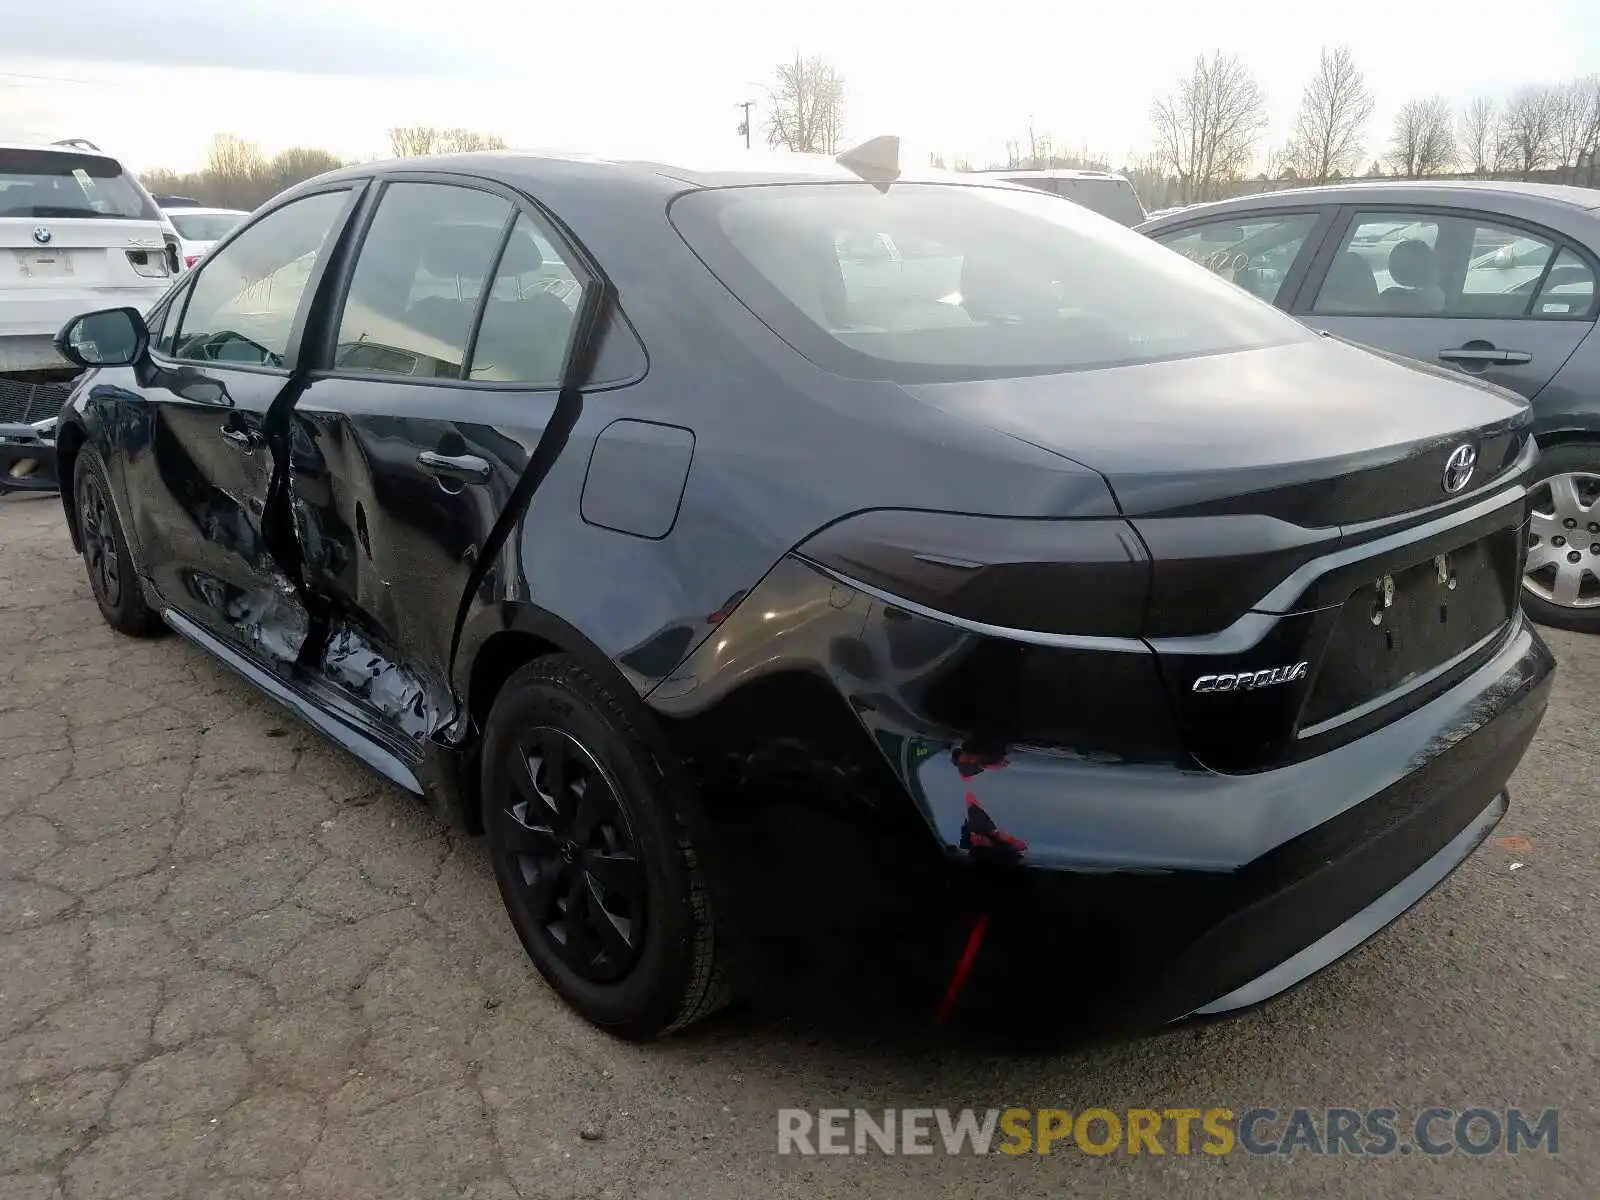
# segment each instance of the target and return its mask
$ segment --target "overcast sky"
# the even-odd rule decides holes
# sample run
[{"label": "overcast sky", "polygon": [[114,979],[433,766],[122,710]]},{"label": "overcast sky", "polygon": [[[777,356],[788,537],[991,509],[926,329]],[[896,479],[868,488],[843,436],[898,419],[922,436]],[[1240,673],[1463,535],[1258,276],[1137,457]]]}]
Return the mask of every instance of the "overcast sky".
[{"label": "overcast sky", "polygon": [[323,146],[350,158],[382,155],[390,125],[461,125],[504,136],[512,145],[668,155],[736,147],[737,101],[756,98],[758,134],[771,67],[797,50],[826,56],[846,78],[846,134],[855,140],[895,131],[913,148],[968,154],[979,166],[1033,126],[1075,147],[1084,144],[1120,165],[1148,147],[1150,104],[1199,52],[1222,47],[1249,62],[1270,98],[1271,142],[1281,142],[1321,44],[1349,43],[1379,98],[1368,154],[1379,151],[1395,109],[1408,97],[1438,92],[1452,99],[1600,71],[1600,0],[1342,0],[1335,4],[1293,0],[1140,0],[1119,4],[1024,3],[1007,0],[955,5],[895,0],[798,0],[782,5],[716,0],[593,0],[587,7],[538,5],[522,0],[100,0],[0,0],[0,140],[86,136],[139,168],[197,166],[213,133],[230,131],[258,141],[270,153],[293,144]]}]

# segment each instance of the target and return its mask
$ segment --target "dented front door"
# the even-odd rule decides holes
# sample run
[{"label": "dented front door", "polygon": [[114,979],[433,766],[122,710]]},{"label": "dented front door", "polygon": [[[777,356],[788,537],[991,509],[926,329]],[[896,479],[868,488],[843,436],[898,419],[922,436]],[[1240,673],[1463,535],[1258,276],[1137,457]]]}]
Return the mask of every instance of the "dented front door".
[{"label": "dented front door", "polygon": [[578,320],[584,281],[547,226],[504,189],[417,177],[390,181],[378,196],[321,351],[321,365],[293,406],[290,490],[307,591],[326,607],[326,629],[309,668],[362,716],[375,733],[416,746],[454,715],[450,670],[456,622],[480,559],[556,409],[563,370]]},{"label": "dented front door", "polygon": [[205,262],[189,285],[157,316],[150,359],[125,372],[129,386],[119,394],[128,418],[120,422],[124,483],[143,565],[167,603],[221,636],[268,659],[294,659],[305,624],[274,543],[268,502],[276,465],[270,437],[272,424],[285,418],[300,333],[324,251],[347,215],[352,193],[348,187],[299,198],[260,218]]}]

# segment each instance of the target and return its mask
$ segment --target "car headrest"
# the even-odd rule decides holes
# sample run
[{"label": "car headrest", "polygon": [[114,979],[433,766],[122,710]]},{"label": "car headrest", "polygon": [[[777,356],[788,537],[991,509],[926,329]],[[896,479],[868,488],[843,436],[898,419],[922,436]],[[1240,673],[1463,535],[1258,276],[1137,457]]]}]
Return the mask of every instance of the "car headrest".
[{"label": "car headrest", "polygon": [[453,278],[463,273],[476,274],[479,279],[492,261],[501,241],[502,227],[478,224],[446,223],[432,226],[424,237],[421,253],[422,266],[429,274],[443,278]]},{"label": "car headrest", "polygon": [[1419,239],[1411,238],[1400,241],[1390,252],[1388,263],[1389,274],[1395,283],[1411,288],[1425,288],[1436,284],[1436,270],[1433,249],[1425,242]]},{"label": "car headrest", "polygon": [[1371,308],[1378,298],[1379,290],[1372,270],[1359,255],[1351,251],[1344,251],[1331,265],[1317,305],[1318,311],[1359,311]]}]

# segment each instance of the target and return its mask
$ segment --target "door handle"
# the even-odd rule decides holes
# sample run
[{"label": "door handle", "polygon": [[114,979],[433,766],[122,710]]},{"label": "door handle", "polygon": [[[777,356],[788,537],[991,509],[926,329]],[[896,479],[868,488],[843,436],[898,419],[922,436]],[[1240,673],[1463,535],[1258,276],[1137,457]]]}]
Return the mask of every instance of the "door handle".
[{"label": "door handle", "polygon": [[1485,366],[1493,364],[1504,365],[1517,365],[1531,362],[1533,356],[1529,352],[1499,349],[1491,346],[1470,346],[1441,350],[1437,355],[1442,361]]},{"label": "door handle", "polygon": [[421,451],[417,457],[417,462],[425,470],[437,477],[465,483],[487,483],[491,476],[491,468],[488,461],[475,455],[448,455],[433,451]]},{"label": "door handle", "polygon": [[236,426],[223,426],[220,431],[222,437],[246,452],[253,451],[262,441],[261,436],[254,431]]}]

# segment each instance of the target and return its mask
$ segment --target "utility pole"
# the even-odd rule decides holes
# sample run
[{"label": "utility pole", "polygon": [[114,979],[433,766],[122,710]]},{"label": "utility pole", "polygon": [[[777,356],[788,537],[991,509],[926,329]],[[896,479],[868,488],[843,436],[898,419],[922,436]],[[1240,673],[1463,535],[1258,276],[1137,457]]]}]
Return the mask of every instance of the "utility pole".
[{"label": "utility pole", "polygon": [[743,110],[743,118],[736,131],[744,136],[746,149],[751,149],[750,111],[757,103],[752,100],[747,100],[735,105]]}]

